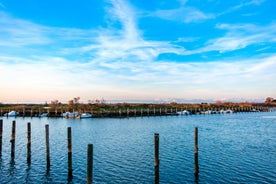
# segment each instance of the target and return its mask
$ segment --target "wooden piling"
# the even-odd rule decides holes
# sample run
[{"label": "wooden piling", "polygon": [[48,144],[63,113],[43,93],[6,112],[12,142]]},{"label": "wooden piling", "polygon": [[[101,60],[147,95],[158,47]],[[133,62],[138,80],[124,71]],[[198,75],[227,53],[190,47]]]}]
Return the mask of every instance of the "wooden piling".
[{"label": "wooden piling", "polygon": [[27,164],[30,164],[31,162],[31,124],[32,123],[28,122],[27,127]]},{"label": "wooden piling", "polygon": [[11,141],[10,139],[11,145],[11,159],[14,160],[15,152],[15,140],[16,126],[16,121],[14,121],[16,120],[12,121],[12,126]]},{"label": "wooden piling", "polygon": [[45,136],[46,140],[45,138],[46,142],[46,156],[47,168],[51,167],[50,166],[50,155],[49,140],[49,126],[47,123],[45,126],[45,132],[46,138]]},{"label": "wooden piling", "polygon": [[199,169],[198,156],[198,129],[197,126],[194,130],[194,173],[195,177],[198,177],[199,173]]},{"label": "wooden piling", "polygon": [[72,144],[71,131],[71,127],[68,127],[67,130],[67,135],[68,151],[68,179],[71,179],[73,176],[72,161]]},{"label": "wooden piling", "polygon": [[87,151],[87,184],[92,184],[93,180],[93,144],[88,144]]},{"label": "wooden piling", "polygon": [[155,180],[155,184],[159,184],[159,135],[160,134],[156,133],[154,135],[154,164]]},{"label": "wooden piling", "polygon": [[3,127],[3,121],[4,120],[0,119],[0,157],[2,154],[2,141]]}]

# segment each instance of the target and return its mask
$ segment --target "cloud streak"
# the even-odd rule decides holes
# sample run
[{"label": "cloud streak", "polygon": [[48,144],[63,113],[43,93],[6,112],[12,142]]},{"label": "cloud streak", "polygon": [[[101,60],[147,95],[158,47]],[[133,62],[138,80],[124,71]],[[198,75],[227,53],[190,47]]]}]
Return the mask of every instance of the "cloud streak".
[{"label": "cloud streak", "polygon": [[274,42],[276,41],[275,36],[276,38],[276,24],[273,24],[266,26],[259,27],[251,24],[238,24],[234,25],[228,24],[218,24],[217,27],[218,29],[227,30],[226,34],[222,37],[212,39],[206,42],[206,46],[194,52],[201,52],[218,51],[222,53],[225,52],[233,51],[245,48],[251,45],[258,45],[262,43]]},{"label": "cloud streak", "polygon": [[166,20],[175,21],[186,23],[189,23],[198,22],[214,18],[214,15],[210,14],[207,14],[193,7],[188,6],[186,5],[186,1],[182,1],[180,2],[180,6],[179,8],[171,9],[163,9],[155,11],[156,12],[149,13],[149,16],[156,17]]}]

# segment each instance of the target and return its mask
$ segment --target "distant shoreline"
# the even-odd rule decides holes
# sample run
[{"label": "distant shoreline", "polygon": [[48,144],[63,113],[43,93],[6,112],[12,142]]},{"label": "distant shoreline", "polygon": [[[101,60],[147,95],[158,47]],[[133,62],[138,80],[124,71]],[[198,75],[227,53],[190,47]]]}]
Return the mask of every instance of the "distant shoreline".
[{"label": "distant shoreline", "polygon": [[79,103],[65,104],[60,103],[54,104],[0,104],[0,116],[3,116],[12,111],[15,111],[19,117],[39,117],[43,113],[48,117],[62,117],[63,112],[69,112],[90,113],[94,116],[91,117],[125,117],[148,116],[164,116],[177,115],[210,114],[219,114],[241,112],[264,112],[268,111],[272,109],[276,109],[276,103],[251,103],[247,102],[241,103],[234,103],[230,102],[224,103],[217,103],[209,104],[211,103],[191,104],[179,104],[174,102],[167,104],[148,104],[126,103],[118,103],[114,104],[98,103],[83,104]]}]

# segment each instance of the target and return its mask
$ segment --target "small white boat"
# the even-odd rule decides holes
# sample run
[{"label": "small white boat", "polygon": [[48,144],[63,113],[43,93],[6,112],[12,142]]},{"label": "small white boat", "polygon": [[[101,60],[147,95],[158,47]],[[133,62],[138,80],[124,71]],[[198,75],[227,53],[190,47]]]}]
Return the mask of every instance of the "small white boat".
[{"label": "small white boat", "polygon": [[13,117],[15,117],[19,115],[19,113],[15,111],[10,111],[9,113],[5,113],[4,116]]},{"label": "small white boat", "polygon": [[220,110],[219,112],[223,114],[228,113],[233,113],[233,111],[229,109],[225,110]]},{"label": "small white boat", "polygon": [[179,115],[189,115],[191,113],[187,110],[183,110],[185,111],[180,111],[176,113]]},{"label": "small white boat", "polygon": [[62,114],[62,117],[67,118],[76,118],[81,114],[78,112],[66,112]]},{"label": "small white boat", "polygon": [[230,109],[228,109],[228,111],[227,109],[225,113],[232,113],[234,112]]},{"label": "small white boat", "polygon": [[212,114],[212,111],[210,110],[206,110],[208,111],[202,111],[201,114]]},{"label": "small white boat", "polygon": [[84,113],[80,114],[80,116],[81,120],[83,118],[91,118],[92,116],[92,114],[88,113]]},{"label": "small white boat", "polygon": [[42,113],[38,116],[41,117],[48,117],[48,113]]}]

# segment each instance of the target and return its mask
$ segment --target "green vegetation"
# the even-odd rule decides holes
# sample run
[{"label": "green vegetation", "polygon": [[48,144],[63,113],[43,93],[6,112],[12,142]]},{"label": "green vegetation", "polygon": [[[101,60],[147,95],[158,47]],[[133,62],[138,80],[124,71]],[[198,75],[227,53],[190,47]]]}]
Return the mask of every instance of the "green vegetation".
[{"label": "green vegetation", "polygon": [[266,101],[265,103],[257,103],[243,102],[239,103],[227,102],[205,103],[189,104],[178,103],[174,102],[170,103],[162,103],[158,104],[148,103],[107,103],[104,101],[96,100],[93,104],[91,101],[87,103],[80,103],[79,98],[75,98],[71,100],[66,104],[62,103],[57,100],[51,101],[50,105],[46,103],[44,104],[6,104],[0,103],[0,110],[5,111],[16,110],[20,110],[20,111],[24,110],[45,111],[48,109],[51,111],[93,111],[116,111],[120,110],[124,111],[126,110],[157,109],[163,109],[167,108],[168,109],[173,108],[190,110],[195,109],[203,110],[214,109],[237,109],[244,108],[244,109],[256,107],[275,107],[276,105],[275,100]]}]

